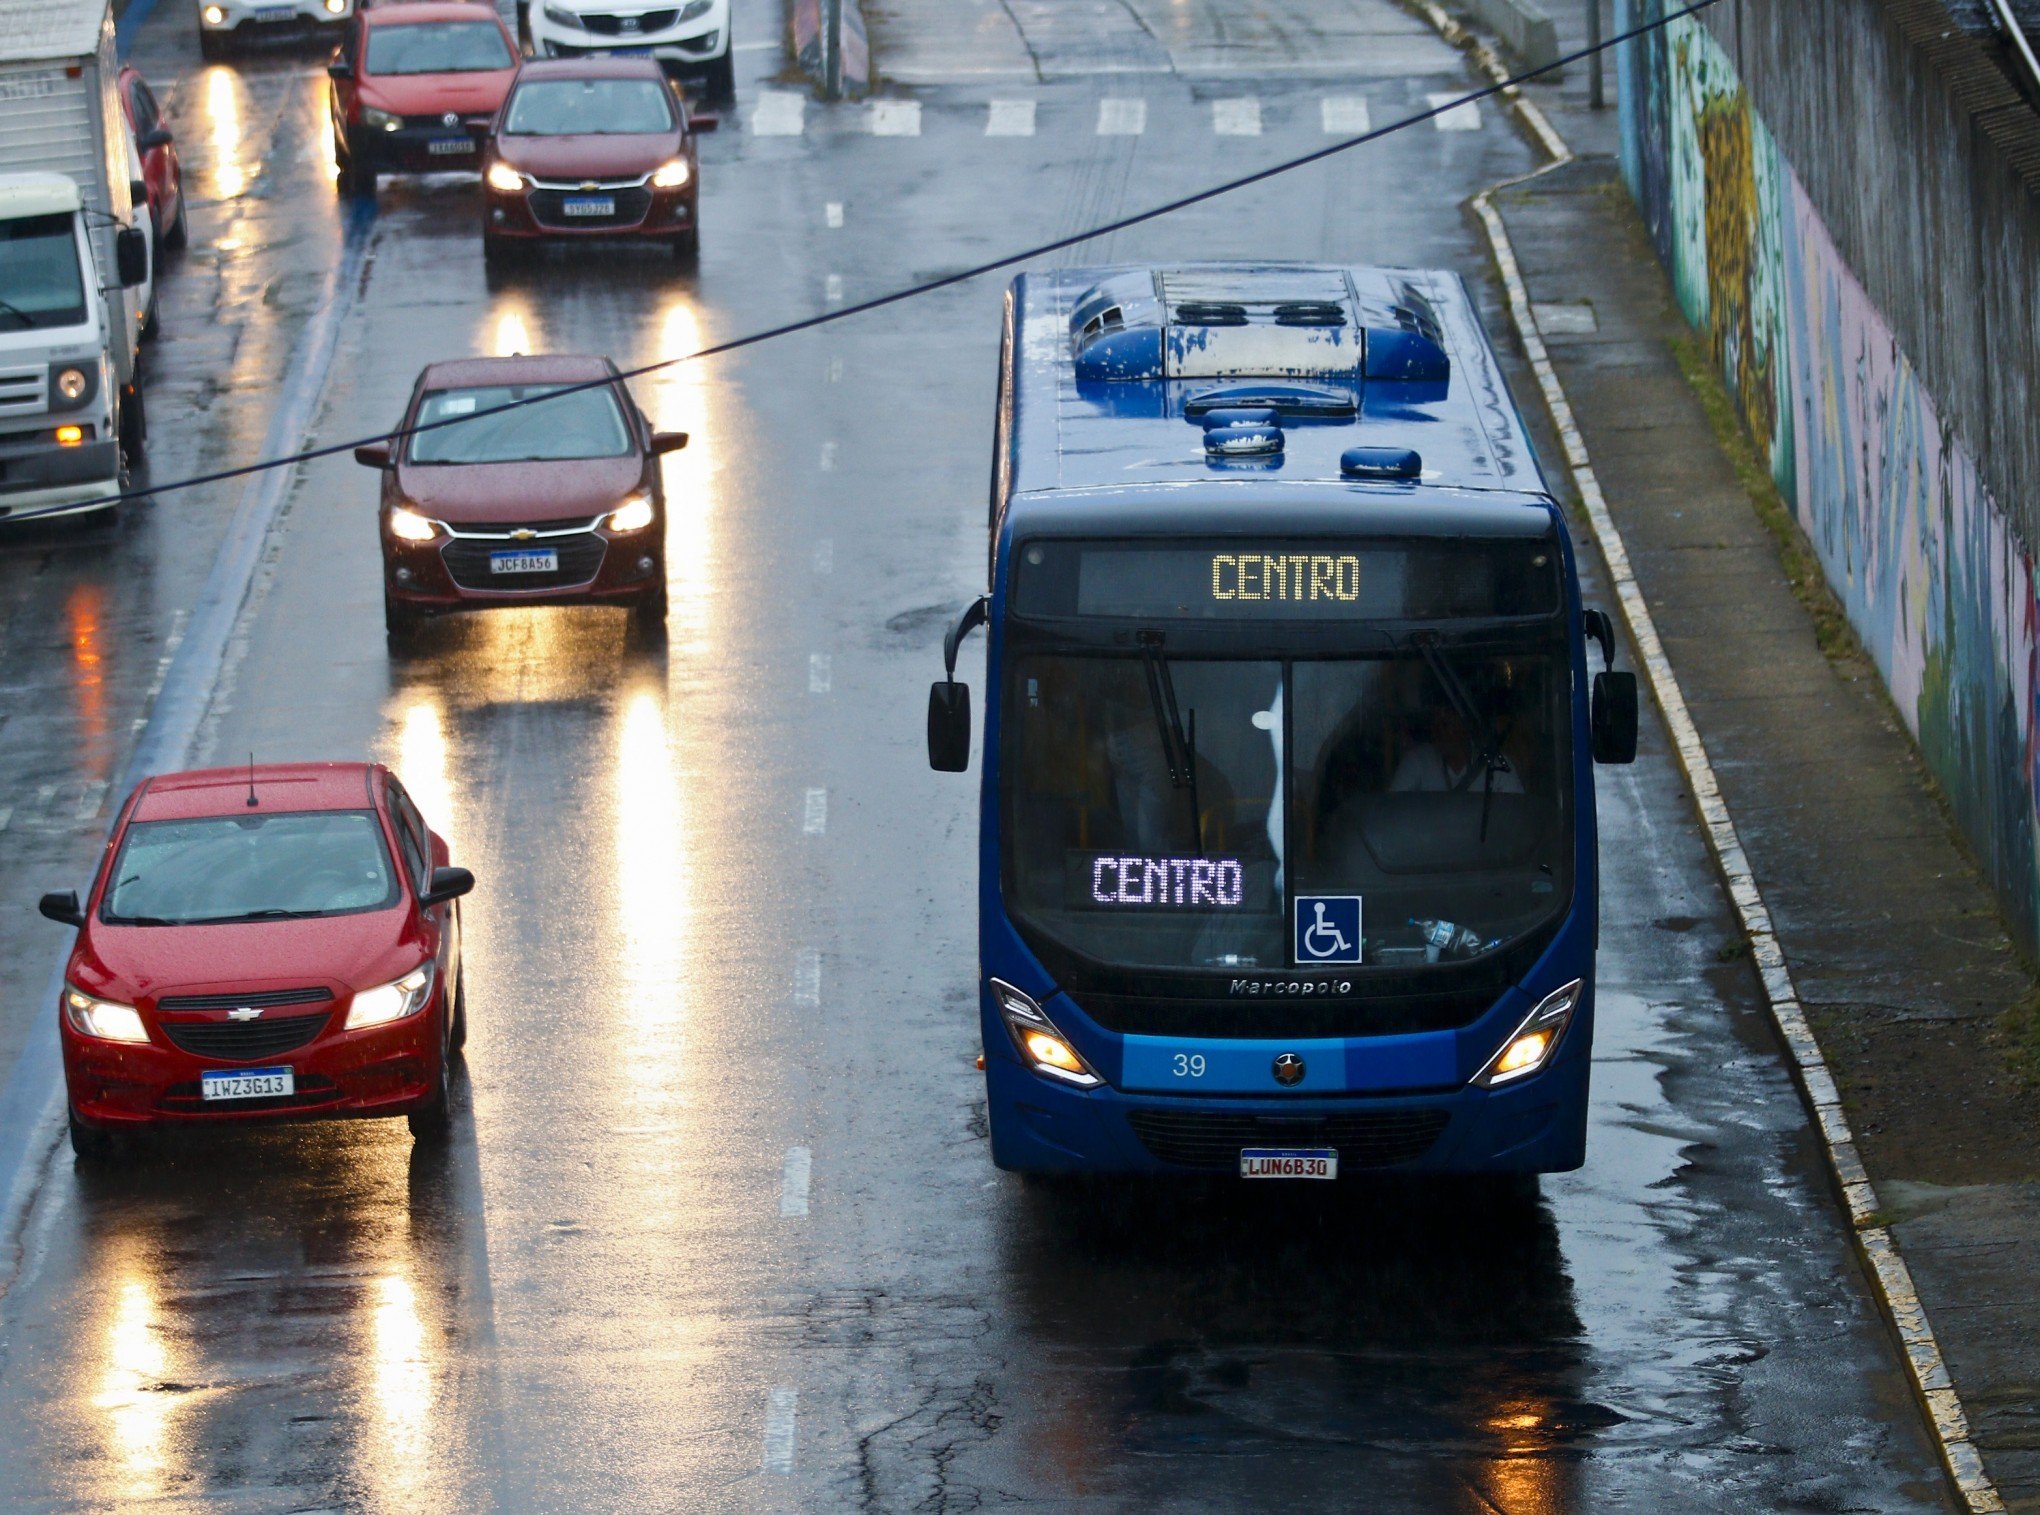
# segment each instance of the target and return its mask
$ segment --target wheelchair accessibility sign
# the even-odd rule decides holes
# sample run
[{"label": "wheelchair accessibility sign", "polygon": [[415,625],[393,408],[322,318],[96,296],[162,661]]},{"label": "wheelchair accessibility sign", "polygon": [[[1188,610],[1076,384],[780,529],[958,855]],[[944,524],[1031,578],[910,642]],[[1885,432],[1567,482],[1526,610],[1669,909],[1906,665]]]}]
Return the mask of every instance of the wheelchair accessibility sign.
[{"label": "wheelchair accessibility sign", "polygon": [[1358,896],[1297,896],[1294,905],[1294,959],[1298,966],[1329,964],[1355,965],[1362,963],[1362,898]]}]

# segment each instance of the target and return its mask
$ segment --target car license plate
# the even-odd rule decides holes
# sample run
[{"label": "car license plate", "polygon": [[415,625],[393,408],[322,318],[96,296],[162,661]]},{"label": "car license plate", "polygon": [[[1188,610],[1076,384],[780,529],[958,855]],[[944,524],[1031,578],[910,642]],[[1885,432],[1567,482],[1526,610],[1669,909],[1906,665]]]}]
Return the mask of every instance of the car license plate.
[{"label": "car license plate", "polygon": [[634,46],[613,48],[609,50],[612,56],[627,57],[638,57],[651,56],[654,50],[648,46]]},{"label": "car license plate", "polygon": [[562,202],[563,213],[568,216],[589,217],[606,217],[615,215],[615,201],[613,197],[601,196],[602,197],[566,197]]},{"label": "car license plate", "polygon": [[491,572],[497,574],[518,574],[549,573],[558,571],[558,556],[556,551],[548,549],[495,552],[491,554]]},{"label": "car license plate", "polygon": [[290,1067],[274,1067],[226,1072],[208,1071],[201,1074],[201,1098],[207,1102],[282,1097],[295,1094],[294,1073]]},{"label": "car license plate", "polygon": [[433,155],[459,155],[470,154],[475,151],[475,144],[472,138],[463,137],[456,139],[438,139],[428,142],[428,154]]},{"label": "car license plate", "polygon": [[1295,1179],[1336,1180],[1339,1157],[1335,1149],[1243,1149],[1240,1156],[1240,1176],[1244,1179]]},{"label": "car license plate", "polygon": [[285,5],[258,6],[254,12],[254,18],[259,22],[267,23],[286,22],[296,19],[297,13],[295,6]]}]

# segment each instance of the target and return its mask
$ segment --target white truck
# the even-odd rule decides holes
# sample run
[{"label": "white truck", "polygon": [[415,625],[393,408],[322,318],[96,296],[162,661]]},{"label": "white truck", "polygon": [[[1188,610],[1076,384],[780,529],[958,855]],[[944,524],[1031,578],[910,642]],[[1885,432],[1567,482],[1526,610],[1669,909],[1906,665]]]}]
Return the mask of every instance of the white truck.
[{"label": "white truck", "polygon": [[120,492],[129,463],[139,460],[147,434],[140,382],[140,339],[150,278],[145,189],[132,176],[137,161],[117,92],[114,30],[108,0],[0,0],[0,517],[91,509]]}]

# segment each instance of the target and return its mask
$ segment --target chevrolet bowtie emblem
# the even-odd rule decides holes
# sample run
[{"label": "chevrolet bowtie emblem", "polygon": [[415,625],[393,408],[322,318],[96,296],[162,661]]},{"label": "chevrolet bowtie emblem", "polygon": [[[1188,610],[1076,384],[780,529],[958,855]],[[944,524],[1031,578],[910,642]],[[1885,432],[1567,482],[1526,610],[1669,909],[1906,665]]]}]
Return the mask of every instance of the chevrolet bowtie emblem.
[{"label": "chevrolet bowtie emblem", "polygon": [[525,541],[533,539],[538,535],[535,531],[530,529],[519,528],[510,533],[512,540]]},{"label": "chevrolet bowtie emblem", "polygon": [[233,1009],[228,1012],[228,1018],[233,1021],[244,1022],[255,1020],[263,1014],[262,1008],[256,1007],[241,1007]]},{"label": "chevrolet bowtie emblem", "polygon": [[592,191],[599,187],[597,181],[583,181],[579,186],[582,191]]}]

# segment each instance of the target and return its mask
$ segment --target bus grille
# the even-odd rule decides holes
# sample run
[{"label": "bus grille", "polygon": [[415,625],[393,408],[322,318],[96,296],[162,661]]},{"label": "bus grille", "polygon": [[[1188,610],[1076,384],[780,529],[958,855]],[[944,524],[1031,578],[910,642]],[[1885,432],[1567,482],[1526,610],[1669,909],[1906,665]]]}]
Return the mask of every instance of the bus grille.
[{"label": "bus grille", "polygon": [[1402,1109],[1343,1112],[1317,1117],[1270,1117],[1247,1113],[1139,1109],[1128,1112],[1128,1122],[1149,1153],[1159,1161],[1186,1168],[1237,1171],[1240,1150],[1251,1147],[1325,1147],[1337,1150],[1343,1169],[1383,1168],[1416,1161],[1431,1149],[1449,1122],[1449,1112],[1435,1109]]}]

